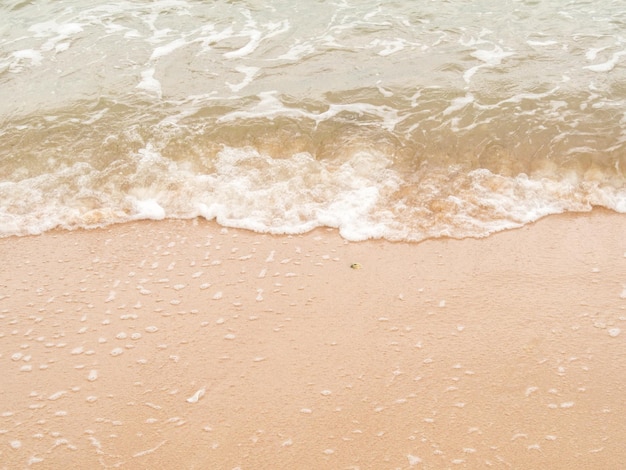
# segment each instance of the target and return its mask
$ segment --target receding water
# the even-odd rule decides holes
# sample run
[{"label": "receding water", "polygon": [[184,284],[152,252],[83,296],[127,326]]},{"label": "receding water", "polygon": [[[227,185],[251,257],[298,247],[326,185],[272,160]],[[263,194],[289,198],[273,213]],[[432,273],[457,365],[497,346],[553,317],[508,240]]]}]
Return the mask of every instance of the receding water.
[{"label": "receding water", "polygon": [[56,227],[91,227],[145,218],[215,218],[221,224],[274,233],[298,233],[320,226],[338,227],[345,238],[356,240],[372,237],[415,241],[438,236],[482,236],[562,211],[586,211],[597,205],[626,213],[626,9],[621,1],[416,1],[356,2],[218,1],[70,2],[3,2],[0,15],[0,236],[34,234]]}]

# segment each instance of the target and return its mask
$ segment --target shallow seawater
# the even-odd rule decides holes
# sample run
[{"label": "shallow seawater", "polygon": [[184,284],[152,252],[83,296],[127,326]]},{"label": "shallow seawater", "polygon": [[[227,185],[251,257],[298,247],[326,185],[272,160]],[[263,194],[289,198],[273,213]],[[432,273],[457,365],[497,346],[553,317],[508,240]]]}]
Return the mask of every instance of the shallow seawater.
[{"label": "shallow seawater", "polygon": [[272,233],[301,233],[319,226],[337,227],[347,239],[381,238],[416,241],[437,236],[483,236],[563,211],[588,211],[595,205],[626,213],[626,11],[620,1],[519,1],[343,2],[230,1],[80,2],[3,2],[0,13],[0,236],[35,234],[54,228],[94,227],[131,220],[206,217],[225,225]]}]

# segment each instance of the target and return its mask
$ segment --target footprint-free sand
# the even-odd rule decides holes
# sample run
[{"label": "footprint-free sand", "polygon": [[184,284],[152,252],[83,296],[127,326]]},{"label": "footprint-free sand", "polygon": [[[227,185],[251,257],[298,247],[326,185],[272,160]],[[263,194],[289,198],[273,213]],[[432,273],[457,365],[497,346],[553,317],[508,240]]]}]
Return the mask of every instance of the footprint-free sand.
[{"label": "footprint-free sand", "polygon": [[551,216],[529,226],[479,239],[442,239],[413,244],[380,241],[346,242],[333,230],[321,229],[299,236],[273,236],[226,228],[205,220],[138,222],[92,230],[56,231],[39,236],[1,239],[0,277],[0,468],[259,469],[406,469],[410,468],[619,469],[626,459],[626,216],[596,209],[588,214]]}]

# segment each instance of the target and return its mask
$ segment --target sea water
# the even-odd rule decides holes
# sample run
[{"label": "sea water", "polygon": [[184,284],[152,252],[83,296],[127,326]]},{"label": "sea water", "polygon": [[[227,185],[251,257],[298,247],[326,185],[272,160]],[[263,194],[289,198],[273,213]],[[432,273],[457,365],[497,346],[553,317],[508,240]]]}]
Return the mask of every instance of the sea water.
[{"label": "sea water", "polygon": [[621,0],[473,0],[358,0],[261,0],[44,1],[7,0],[0,4],[0,236],[36,234],[54,228],[90,228],[133,220],[205,217],[223,225],[273,233],[302,233],[320,226],[336,227],[347,240],[374,238],[417,241],[432,237],[483,236],[565,211],[589,211],[594,205],[626,213],[626,4]]}]

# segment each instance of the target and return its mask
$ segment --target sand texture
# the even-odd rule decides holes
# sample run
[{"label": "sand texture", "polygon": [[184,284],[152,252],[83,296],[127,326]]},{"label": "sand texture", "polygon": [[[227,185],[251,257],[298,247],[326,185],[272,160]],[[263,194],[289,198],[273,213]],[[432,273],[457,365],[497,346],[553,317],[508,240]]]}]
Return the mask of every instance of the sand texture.
[{"label": "sand texture", "polygon": [[0,239],[0,367],[0,468],[261,469],[406,469],[410,468],[619,469],[626,460],[626,216],[598,210],[589,214],[553,216],[526,227],[477,240],[433,240],[418,244],[379,242],[347,243],[333,230],[319,229],[303,236],[271,236],[224,228],[207,221],[138,222],[90,231],[52,232],[36,237]]}]

